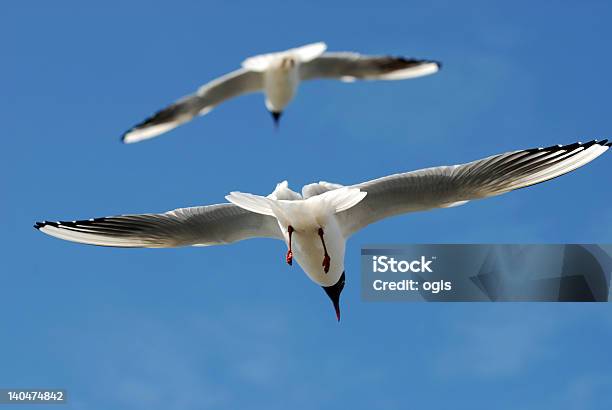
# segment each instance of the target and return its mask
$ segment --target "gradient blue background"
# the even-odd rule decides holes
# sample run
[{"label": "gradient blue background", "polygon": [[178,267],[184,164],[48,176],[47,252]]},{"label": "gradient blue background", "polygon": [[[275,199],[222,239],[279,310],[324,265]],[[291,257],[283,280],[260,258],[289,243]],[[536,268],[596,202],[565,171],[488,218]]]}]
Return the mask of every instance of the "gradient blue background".
[{"label": "gradient blue background", "polygon": [[[42,1],[5,3],[0,14],[2,147],[0,154],[0,387],[64,387],[70,391],[70,409],[275,409],[404,408],[537,409],[548,408],[611,409],[612,309],[609,304],[373,304],[360,301],[359,252],[362,245],[375,243],[480,242],[517,243],[612,242],[610,154],[572,174],[532,188],[456,208],[402,216],[369,227],[350,239],[346,257],[348,284],[342,298],[343,320],[337,324],[327,296],[298,269],[284,264],[285,244],[270,240],[252,240],[225,247],[164,250],[126,250],[83,246],[46,237],[30,227],[38,219],[77,219],[125,213],[150,212],[220,202],[231,189],[266,194],[285,177],[294,189],[321,179],[347,184],[421,167],[464,162],[504,151],[610,136],[612,5],[608,2],[501,2],[479,1],[377,2],[373,8],[354,3],[302,2],[110,2],[101,5]],[[435,76],[403,82],[354,83],[320,82],[304,84],[275,133],[260,94],[233,100],[200,119],[152,141],[128,146],[119,143],[122,132],[154,111],[221,74],[237,68],[244,57],[322,40],[332,49],[395,54],[441,60],[444,69]]]}]

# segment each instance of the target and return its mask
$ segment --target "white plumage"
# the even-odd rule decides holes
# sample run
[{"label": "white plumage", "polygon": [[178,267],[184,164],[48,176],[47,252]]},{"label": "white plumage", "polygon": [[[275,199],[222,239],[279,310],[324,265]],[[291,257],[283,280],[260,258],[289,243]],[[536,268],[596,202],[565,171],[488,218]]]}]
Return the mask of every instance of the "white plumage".
[{"label": "white plumage", "polygon": [[327,44],[320,42],[284,51],[259,55],[245,59],[241,68],[200,87],[195,94],[186,96],[167,107],[157,112],[125,133],[121,140],[126,143],[132,143],[155,137],[189,121],[198,116],[204,115],[226,100],[242,95],[255,92],[263,92],[265,96],[265,105],[277,122],[286,107],[293,99],[301,82],[307,80],[327,78],[345,81],[366,80],[402,80],[432,74],[439,70],[440,64],[434,61],[388,56],[370,56],[349,52],[326,53]]},{"label": "white plumage", "polygon": [[279,183],[271,194],[266,197],[233,191],[226,197],[231,203],[180,209],[161,214],[127,215],[68,222],[37,222],[35,227],[46,234],[70,241],[103,246],[126,247],[153,247],[200,246],[224,244],[255,237],[267,237],[283,240],[288,246],[287,262],[291,263],[294,257],[311,279],[325,289],[332,299],[339,315],[338,300],[344,281],[344,256],[346,240],[355,232],[372,223],[395,215],[424,210],[462,205],[468,201],[498,195],[558,177],[590,162],[608,150],[611,144],[607,140],[510,152],[459,165],[437,167],[393,175],[350,186],[321,182],[303,186],[302,195],[289,189],[286,181]]}]

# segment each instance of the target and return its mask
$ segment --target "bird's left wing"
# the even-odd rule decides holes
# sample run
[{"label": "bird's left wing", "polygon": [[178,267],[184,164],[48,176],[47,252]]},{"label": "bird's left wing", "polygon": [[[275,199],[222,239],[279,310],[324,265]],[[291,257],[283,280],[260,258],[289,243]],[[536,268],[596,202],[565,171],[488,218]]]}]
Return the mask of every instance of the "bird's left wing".
[{"label": "bird's left wing", "polygon": [[34,227],[47,234],[64,240],[100,246],[125,247],[164,248],[186,246],[203,246],[225,244],[256,237],[283,238],[275,218],[250,212],[231,204],[218,204],[214,205],[178,209],[160,214],[125,215],[85,220],[58,222],[37,222]]},{"label": "bird's left wing", "polygon": [[366,192],[367,196],[357,205],[337,215],[345,236],[349,236],[358,230],[381,219],[400,214],[435,208],[441,208],[461,205],[468,201],[497,195],[543,182],[555,178],[578,168],[593,160],[607,150],[611,145],[607,140],[578,143],[518,151],[497,155],[465,164],[431,168],[405,173],[392,175],[352,186]]},{"label": "bird's left wing", "polygon": [[398,80],[419,77],[437,72],[441,65],[435,61],[389,56],[371,56],[350,52],[335,52],[333,53],[326,53],[306,63],[300,64],[300,76],[302,80],[307,80],[321,78],[332,78],[350,82],[356,80]]},{"label": "bird's left wing", "polygon": [[220,77],[203,86],[194,94],[184,97],[167,107],[159,111],[126,132],[122,137],[123,143],[132,143],[137,142],[155,137],[189,121],[198,115],[204,115],[217,105],[226,100],[241,95],[261,90],[263,86],[263,73],[251,71],[243,68]]}]

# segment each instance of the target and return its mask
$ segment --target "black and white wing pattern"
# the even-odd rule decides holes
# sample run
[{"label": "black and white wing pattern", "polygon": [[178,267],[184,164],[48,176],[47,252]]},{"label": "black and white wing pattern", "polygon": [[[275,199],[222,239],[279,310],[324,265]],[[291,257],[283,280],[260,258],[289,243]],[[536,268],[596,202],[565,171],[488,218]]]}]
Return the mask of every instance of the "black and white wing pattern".
[{"label": "black and white wing pattern", "polygon": [[228,99],[241,95],[261,90],[263,86],[263,73],[251,71],[244,69],[239,69],[202,86],[195,94],[184,97],[171,105],[161,110],[126,132],[122,137],[123,143],[132,143],[137,142],[155,137],[191,120],[196,116],[206,114],[217,105]]},{"label": "black and white wing pattern", "polygon": [[514,190],[537,184],[560,176],[576,169],[595,159],[609,149],[611,145],[607,140],[599,141],[594,140],[586,143],[578,143],[517,151],[493,156],[465,164],[430,168],[406,173],[392,175],[352,186],[367,192],[367,196],[356,206],[337,215],[346,237],[358,230],[379,220],[396,215],[410,212],[461,205],[467,201],[499,195]]},{"label": "black and white wing pattern", "polygon": [[413,78],[432,74],[440,70],[441,64],[435,61],[389,56],[371,56],[350,52],[335,52],[331,53],[325,53],[309,62],[300,65],[300,76],[302,80],[307,80],[321,78],[331,78],[349,82],[356,80],[399,80]]},{"label": "black and white wing pattern", "polygon": [[87,220],[51,222],[37,222],[34,227],[47,234],[64,240],[100,246],[125,247],[163,248],[187,246],[204,246],[226,244],[250,238],[263,237],[283,239],[275,218],[249,212],[231,204],[213,205],[178,209],[160,214],[149,214],[127,215],[91,219]]}]

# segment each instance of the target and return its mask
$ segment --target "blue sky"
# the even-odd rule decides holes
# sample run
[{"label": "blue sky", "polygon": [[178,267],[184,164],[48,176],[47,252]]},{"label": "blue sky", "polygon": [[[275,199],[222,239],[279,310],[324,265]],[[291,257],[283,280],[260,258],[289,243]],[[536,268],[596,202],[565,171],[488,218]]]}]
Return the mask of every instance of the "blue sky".
[{"label": "blue sky", "polygon": [[[347,184],[428,166],[459,163],[510,150],[610,136],[612,5],[608,2],[501,2],[481,1],[377,2],[375,8],[353,3],[179,2],[104,2],[104,6],[62,2],[11,2],[0,13],[3,148],[0,152],[1,267],[0,274],[0,387],[64,387],[71,397],[70,409],[399,408],[610,409],[612,312],[609,304],[482,304],[366,303],[359,300],[359,254],[361,245],[377,243],[611,243],[612,234],[610,174],[612,162],[607,155],[572,174],[532,188],[460,207],[394,218],[365,229],[350,240],[347,250],[347,287],[343,294],[343,321],[337,325],[328,298],[297,268],[283,264],[285,245],[273,240],[246,241],[227,247],[160,250],[124,250],[82,246],[45,237],[30,227],[35,220],[85,218],[126,213],[159,212],[180,207],[221,202],[231,190],[268,194],[284,178],[295,188],[320,179]],[[438,59],[445,65],[438,75],[411,81],[349,84],[322,82],[304,84],[276,133],[259,94],[230,101],[203,118],[152,141],[129,146],[118,143],[122,132],[154,111],[221,74],[236,68],[246,56],[326,40],[330,49],[392,54]]]}]

